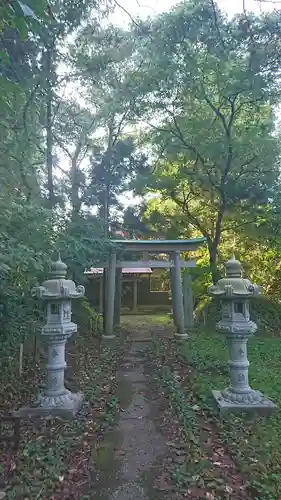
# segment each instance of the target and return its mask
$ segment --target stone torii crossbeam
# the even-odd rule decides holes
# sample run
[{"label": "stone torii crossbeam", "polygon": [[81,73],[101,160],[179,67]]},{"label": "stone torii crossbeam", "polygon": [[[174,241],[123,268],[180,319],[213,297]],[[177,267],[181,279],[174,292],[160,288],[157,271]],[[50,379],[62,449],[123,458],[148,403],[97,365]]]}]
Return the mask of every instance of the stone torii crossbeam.
[{"label": "stone torii crossbeam", "polygon": [[[105,299],[105,311],[104,339],[111,339],[115,337],[114,330],[114,317],[120,317],[120,286],[119,282],[121,278],[120,270],[123,268],[165,268],[170,269],[173,315],[178,337],[183,339],[188,337],[188,330],[192,328],[193,308],[193,304],[191,286],[191,278],[189,274],[184,274],[183,285],[182,280],[181,269],[196,268],[196,259],[184,261],[180,257],[181,252],[195,252],[201,245],[205,243],[206,238],[198,238],[188,240],[137,240],[115,239],[109,240],[112,244],[113,248],[108,261],[104,263],[95,263],[98,267],[107,269],[107,273]],[[146,256],[143,260],[137,261],[125,261],[116,259],[118,252],[122,253],[125,251],[136,253],[141,253]],[[165,254],[169,254],[169,260],[149,260],[148,255],[152,253]]]}]

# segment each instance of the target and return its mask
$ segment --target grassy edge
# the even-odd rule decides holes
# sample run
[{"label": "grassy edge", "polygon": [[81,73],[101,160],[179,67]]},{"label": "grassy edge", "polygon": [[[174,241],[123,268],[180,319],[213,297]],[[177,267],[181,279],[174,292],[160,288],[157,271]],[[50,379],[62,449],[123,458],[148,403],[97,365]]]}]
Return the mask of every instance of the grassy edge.
[{"label": "grassy edge", "polygon": [[[236,464],[237,470],[249,478],[249,485],[255,492],[255,498],[259,500],[275,500],[281,498],[281,447],[280,432],[281,418],[278,410],[270,418],[262,417],[249,418],[242,416],[234,415],[227,419],[220,419],[212,397],[211,389],[218,389],[226,387],[229,383],[228,353],[224,336],[216,333],[199,332],[186,344],[175,344],[174,349],[174,357],[185,365],[185,367],[194,370],[194,375],[190,386],[194,399],[214,422],[218,430],[221,441],[231,455]],[[249,343],[250,375],[250,384],[257,389],[261,389],[277,403],[281,403],[281,391],[276,382],[279,378],[280,355],[278,339],[252,338]]]},{"label": "grassy edge", "polygon": [[[185,458],[183,463],[178,466],[177,459],[170,478],[179,490],[189,494],[195,494],[194,498],[212,498],[213,500],[241,498],[253,498],[248,489],[248,483],[230,467],[230,475],[225,474],[225,470],[214,467],[214,450],[210,444],[206,446],[214,429],[208,427],[210,419],[198,404],[200,402],[191,394],[187,395],[187,387],[182,385],[179,373],[171,356],[175,355],[178,344],[176,343],[154,341],[151,353],[152,360],[156,363],[160,384],[163,388],[171,409],[176,419],[175,424],[178,426],[185,451]],[[222,466],[229,465],[229,455],[222,462]],[[173,349],[167,356],[167,346]],[[219,443],[215,443],[216,448]],[[190,374],[188,369],[188,378]]]},{"label": "grassy edge", "polygon": [[[85,468],[89,459],[92,443],[103,438],[103,433],[114,423],[118,409],[118,399],[116,395],[116,381],[115,377],[118,361],[125,348],[124,338],[120,338],[111,346],[100,344],[98,340],[91,336],[80,336],[76,339],[75,351],[79,359],[75,362],[78,367],[78,384],[84,393],[88,405],[83,406],[78,417],[68,422],[57,419],[44,420],[38,425],[31,422],[24,425],[20,448],[17,453],[9,453],[0,471],[0,475],[5,478],[5,498],[10,499],[34,498],[41,499],[49,498],[60,499],[74,488],[71,482],[75,482],[74,492],[78,495],[79,485],[85,485],[85,471],[79,470],[79,465],[82,461]],[[99,354],[96,353],[99,344]],[[79,493],[78,499],[83,498]]]}]

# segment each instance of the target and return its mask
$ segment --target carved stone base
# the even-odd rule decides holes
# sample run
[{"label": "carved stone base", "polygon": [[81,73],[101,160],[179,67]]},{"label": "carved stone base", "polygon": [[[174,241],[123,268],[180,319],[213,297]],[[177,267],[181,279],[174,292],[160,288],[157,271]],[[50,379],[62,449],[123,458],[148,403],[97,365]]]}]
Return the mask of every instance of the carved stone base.
[{"label": "carved stone base", "polygon": [[113,335],[109,335],[103,334],[102,336],[102,340],[112,340],[116,338],[116,336],[112,334]]},{"label": "carved stone base", "polygon": [[225,399],[224,394],[226,394],[227,390],[223,391],[213,390],[212,393],[214,397],[219,408],[221,414],[246,412],[253,413],[257,413],[262,415],[266,415],[272,413],[277,407],[272,401],[268,399],[261,393],[257,391],[250,391],[254,394],[249,393],[248,395],[238,395],[243,397],[239,403],[236,397],[236,401],[229,399]]},{"label": "carved stone base", "polygon": [[265,397],[261,392],[250,389],[250,391],[248,386],[247,389],[240,391],[235,392],[235,391],[230,388],[224,389],[221,393],[221,397],[226,401],[231,403],[240,404],[255,404],[262,403],[262,402],[265,398]]},{"label": "carved stone base", "polygon": [[33,407],[27,407],[21,408],[13,413],[14,415],[25,418],[28,418],[44,416],[50,416],[59,417],[65,419],[70,419],[74,417],[79,410],[82,404],[84,397],[82,393],[73,393],[67,390],[63,395],[59,396],[48,396],[41,394],[38,399],[37,404]]},{"label": "carved stone base", "polygon": [[189,334],[187,333],[182,334],[178,333],[175,333],[175,336],[176,340],[185,340],[189,338]]}]

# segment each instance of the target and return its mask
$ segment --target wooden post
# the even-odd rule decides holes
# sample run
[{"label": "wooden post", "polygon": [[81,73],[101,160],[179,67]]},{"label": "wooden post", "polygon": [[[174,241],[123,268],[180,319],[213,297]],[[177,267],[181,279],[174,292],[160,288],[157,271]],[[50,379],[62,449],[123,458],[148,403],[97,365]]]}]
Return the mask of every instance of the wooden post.
[{"label": "wooden post", "polygon": [[114,338],[115,336],[113,332],[114,308],[115,291],[116,269],[116,253],[112,253],[110,257],[109,264],[107,280],[106,306],[105,327],[105,331],[103,337],[106,338]]},{"label": "wooden post", "polygon": [[121,307],[122,295],[122,268],[117,268],[116,271],[115,295],[114,310],[114,326],[115,326],[119,327],[120,325]]},{"label": "wooden post", "polygon": [[34,336],[33,353],[33,363],[34,361],[34,364],[37,359],[37,349],[38,339],[38,335],[35,327],[34,329]]},{"label": "wooden post", "polygon": [[[11,442],[13,445],[13,449],[18,450],[20,442],[20,423],[21,421],[19,417],[14,415],[0,415],[0,442],[4,444],[5,442],[9,450],[11,447]],[[9,426],[10,430],[6,429],[6,432],[3,436],[1,423],[6,424],[5,427]],[[1,410],[3,408],[4,411],[6,411],[6,408],[1,406]],[[13,431],[13,435],[12,433],[8,431]],[[3,446],[0,447],[3,448]]]},{"label": "wooden post", "polygon": [[133,282],[133,311],[136,311],[137,309],[138,290],[138,283],[136,278]]},{"label": "wooden post", "polygon": [[184,321],[184,313],[183,300],[182,285],[180,261],[180,256],[179,252],[174,252],[175,274],[175,281],[174,285],[175,289],[174,295],[175,293],[176,315],[176,322],[178,331],[177,335],[182,338],[188,336],[185,334]]},{"label": "wooden post", "polygon": [[21,377],[23,369],[23,343],[20,344],[19,357],[19,376]]},{"label": "wooden post", "polygon": [[103,281],[104,277],[102,273],[99,277],[99,313],[101,314],[103,310]]},{"label": "wooden post", "polygon": [[185,272],[183,276],[183,293],[184,315],[184,320],[185,332],[188,334],[193,329],[194,325],[193,309],[194,307],[193,301],[192,286],[192,281],[191,276],[189,273]]}]

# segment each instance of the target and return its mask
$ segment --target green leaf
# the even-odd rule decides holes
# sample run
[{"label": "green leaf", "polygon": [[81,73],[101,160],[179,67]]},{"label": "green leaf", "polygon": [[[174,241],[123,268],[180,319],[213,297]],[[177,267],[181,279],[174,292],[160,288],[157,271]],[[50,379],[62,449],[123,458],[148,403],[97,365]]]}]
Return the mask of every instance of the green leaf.
[{"label": "green leaf", "polygon": [[16,28],[19,32],[22,38],[22,39],[26,39],[28,36],[28,28],[25,19],[21,17],[17,17],[15,20],[15,26]]},{"label": "green leaf", "polygon": [[6,64],[8,64],[10,62],[10,58],[8,52],[3,50],[0,50],[0,60],[1,60]]}]

